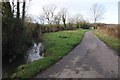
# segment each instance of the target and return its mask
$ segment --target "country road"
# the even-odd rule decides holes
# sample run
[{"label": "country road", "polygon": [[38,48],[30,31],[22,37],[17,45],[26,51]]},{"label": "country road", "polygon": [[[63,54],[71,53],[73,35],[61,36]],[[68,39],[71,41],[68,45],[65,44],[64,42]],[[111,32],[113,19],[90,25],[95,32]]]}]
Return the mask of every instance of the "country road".
[{"label": "country road", "polygon": [[72,50],[69,54],[64,57],[59,61],[55,64],[50,67],[44,71],[40,73],[35,76],[37,78],[117,78],[118,76],[118,57],[117,52],[116,52],[110,48],[104,43],[95,36],[92,31],[87,31],[89,32],[86,32],[83,38],[83,39],[79,45]]}]

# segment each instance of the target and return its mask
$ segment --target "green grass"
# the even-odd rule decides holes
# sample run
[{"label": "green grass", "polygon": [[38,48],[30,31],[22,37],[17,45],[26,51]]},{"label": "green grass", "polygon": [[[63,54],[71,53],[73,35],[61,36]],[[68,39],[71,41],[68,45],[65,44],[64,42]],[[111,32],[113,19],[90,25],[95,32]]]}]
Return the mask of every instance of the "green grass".
[{"label": "green grass", "polygon": [[94,31],[97,37],[99,38],[110,47],[119,52],[120,52],[120,46],[119,48],[120,44],[120,43],[118,39],[107,35],[101,33],[96,31]]},{"label": "green grass", "polygon": [[53,64],[67,54],[81,41],[84,34],[86,30],[80,29],[77,30],[63,31],[51,33],[45,33],[44,36],[45,51],[46,57],[42,59],[32,62],[32,63],[19,66],[17,70],[12,76],[12,78],[29,78],[35,76],[35,74],[36,74],[44,70],[49,67],[49,66]]}]

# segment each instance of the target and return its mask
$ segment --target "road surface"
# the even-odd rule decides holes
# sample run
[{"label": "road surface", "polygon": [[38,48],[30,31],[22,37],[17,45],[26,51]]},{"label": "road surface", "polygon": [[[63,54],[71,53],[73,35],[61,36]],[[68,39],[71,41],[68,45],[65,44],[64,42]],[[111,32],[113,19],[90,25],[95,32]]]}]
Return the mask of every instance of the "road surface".
[{"label": "road surface", "polygon": [[55,64],[50,67],[44,71],[40,73],[35,76],[37,78],[117,78],[118,76],[118,57],[117,52],[116,52],[110,48],[104,43],[95,36],[92,32],[93,31],[90,31],[86,32],[83,38],[83,39],[79,45],[75,48],[67,55],[62,59]]}]

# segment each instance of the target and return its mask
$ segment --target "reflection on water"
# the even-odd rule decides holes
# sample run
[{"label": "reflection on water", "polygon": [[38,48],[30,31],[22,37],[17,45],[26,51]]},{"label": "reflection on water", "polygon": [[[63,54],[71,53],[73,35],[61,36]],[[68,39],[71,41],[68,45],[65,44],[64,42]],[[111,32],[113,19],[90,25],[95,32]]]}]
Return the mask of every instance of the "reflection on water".
[{"label": "reflection on water", "polygon": [[31,62],[35,60],[37,60],[41,58],[43,58],[43,53],[42,55],[43,48],[43,44],[42,43],[38,43],[38,46],[35,42],[34,45],[31,49],[30,49],[25,57],[26,57],[26,59],[27,63]]},{"label": "reflection on water", "polygon": [[44,55],[43,53],[42,55],[43,48],[44,48],[42,43],[37,43],[39,44],[35,43],[34,44],[27,52],[27,54],[19,56],[19,58],[18,56],[16,60],[15,60],[11,63],[10,63],[7,61],[3,60],[3,64],[2,65],[3,69],[2,73],[3,71],[3,77],[7,76],[13,73],[16,68],[21,65],[29,63],[39,59],[42,59]]}]

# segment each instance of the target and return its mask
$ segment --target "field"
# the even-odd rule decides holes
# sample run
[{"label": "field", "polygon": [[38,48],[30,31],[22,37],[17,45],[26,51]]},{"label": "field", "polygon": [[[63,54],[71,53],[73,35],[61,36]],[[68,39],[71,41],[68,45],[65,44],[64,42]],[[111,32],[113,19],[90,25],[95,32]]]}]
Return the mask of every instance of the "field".
[{"label": "field", "polygon": [[20,66],[20,68],[19,66],[17,70],[12,76],[12,77],[17,78],[27,78],[31,77],[40,72],[44,70],[48,67],[53,64],[57,61],[61,59],[61,58],[67,54],[78,44],[79,44],[82,39],[83,36],[86,31],[87,30],[79,29],[77,30],[61,31],[60,32],[46,33],[44,35],[45,51],[45,57],[42,59],[35,61],[32,63]]},{"label": "field", "polygon": [[98,28],[95,32],[98,37],[109,46],[115,50],[120,52],[120,37],[119,39],[120,35],[120,32],[119,34],[120,28],[119,29],[118,25],[110,24],[108,25],[106,25],[98,27]]},{"label": "field", "polygon": [[97,31],[105,34],[115,38],[119,38],[120,34],[120,32],[119,34],[120,29],[117,24],[105,24],[107,25],[99,26],[97,30]]}]

